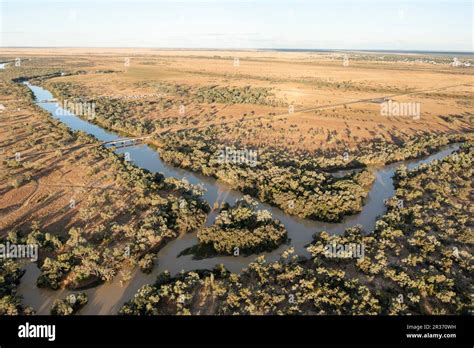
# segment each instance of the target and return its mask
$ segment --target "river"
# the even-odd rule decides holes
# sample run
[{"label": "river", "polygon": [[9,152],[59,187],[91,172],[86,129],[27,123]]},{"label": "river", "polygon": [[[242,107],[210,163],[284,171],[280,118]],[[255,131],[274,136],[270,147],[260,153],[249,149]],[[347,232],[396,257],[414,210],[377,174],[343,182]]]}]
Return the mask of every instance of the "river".
[{"label": "river", "polygon": [[[341,223],[327,223],[308,220],[288,215],[277,208],[263,203],[258,203],[258,208],[269,210],[275,218],[281,221],[287,229],[290,241],[271,252],[262,253],[268,261],[277,260],[282,252],[289,247],[293,247],[298,255],[309,256],[305,246],[310,243],[315,232],[324,230],[331,234],[342,234],[347,227],[360,225],[368,232],[373,230],[377,217],[385,213],[384,200],[393,196],[394,190],[392,177],[397,167],[403,163],[410,169],[424,163],[443,158],[458,148],[457,144],[452,144],[433,154],[421,159],[406,161],[377,168],[371,168],[375,176],[375,180],[371,188],[362,211],[358,214],[346,217]],[[137,269],[132,275],[132,279],[122,286],[119,275],[111,282],[83,291],[88,295],[89,301],[79,314],[116,314],[122,305],[133,296],[142,285],[154,283],[157,275],[166,269],[173,275],[183,270],[210,269],[219,264],[223,264],[231,271],[240,273],[251,261],[255,260],[256,255],[245,257],[222,256],[198,260],[192,259],[192,255],[178,256],[184,249],[197,244],[196,233],[182,234],[176,239],[169,242],[158,253],[158,263],[151,274],[146,275]],[[167,176],[186,180],[192,184],[200,184],[206,191],[203,197],[212,207],[216,201],[233,203],[243,194],[214,179],[168,165],[161,160],[158,152],[147,145],[142,145],[118,149],[116,153],[129,153],[131,161],[138,166],[153,172],[160,172]],[[49,101],[54,98],[49,91],[25,82],[35,95],[38,106],[50,112],[52,116],[65,124],[74,131],[79,130],[94,136],[101,141],[111,141],[122,137],[67,112],[58,107],[57,103]],[[18,288],[18,294],[23,296],[23,303],[31,306],[40,314],[48,314],[54,300],[58,298],[63,298],[72,291],[42,289],[36,288],[36,280],[40,272],[36,263],[29,263],[24,266],[26,271]],[[206,225],[212,224],[216,214],[215,210],[209,214]]]}]

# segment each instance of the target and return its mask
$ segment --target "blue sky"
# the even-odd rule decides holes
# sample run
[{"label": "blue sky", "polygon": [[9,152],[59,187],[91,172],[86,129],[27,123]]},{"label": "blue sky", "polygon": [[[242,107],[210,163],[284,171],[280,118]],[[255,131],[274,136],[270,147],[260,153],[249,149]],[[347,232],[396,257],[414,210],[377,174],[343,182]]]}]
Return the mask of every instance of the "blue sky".
[{"label": "blue sky", "polygon": [[245,0],[183,1],[161,0],[155,1],[107,0],[63,1],[51,0],[0,0],[0,47],[23,46],[140,47],[183,48],[304,48],[327,49],[384,49],[409,50],[473,51],[473,6],[471,0],[397,0],[320,0]]}]

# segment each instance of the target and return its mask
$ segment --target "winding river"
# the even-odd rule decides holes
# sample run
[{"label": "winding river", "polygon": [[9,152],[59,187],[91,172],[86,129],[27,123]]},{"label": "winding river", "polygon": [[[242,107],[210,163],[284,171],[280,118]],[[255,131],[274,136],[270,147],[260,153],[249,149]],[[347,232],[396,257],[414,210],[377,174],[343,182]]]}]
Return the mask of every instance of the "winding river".
[{"label": "winding river", "polygon": [[[375,225],[376,218],[385,212],[384,200],[392,196],[394,192],[392,177],[397,167],[403,163],[410,169],[424,163],[443,158],[459,147],[453,143],[436,153],[421,159],[406,161],[376,168],[371,168],[376,178],[367,198],[362,212],[356,215],[346,217],[341,223],[326,223],[308,220],[288,215],[277,208],[260,202],[258,208],[269,210],[275,218],[281,221],[287,229],[290,242],[271,252],[263,253],[268,261],[277,260],[282,252],[291,245],[299,256],[309,256],[305,246],[310,243],[314,232],[324,230],[332,234],[341,234],[346,228],[359,224],[367,231],[372,231]],[[130,299],[142,285],[154,283],[157,275],[166,269],[173,275],[183,270],[210,269],[219,264],[224,264],[230,271],[239,272],[255,259],[256,255],[245,257],[222,256],[199,260],[193,260],[191,255],[177,257],[185,249],[198,243],[196,233],[182,234],[176,239],[169,242],[158,252],[158,263],[151,274],[146,275],[137,269],[132,275],[131,280],[122,285],[118,275],[113,281],[84,291],[89,296],[89,301],[79,314],[116,314],[125,301]],[[160,158],[159,153],[147,145],[141,145],[118,149],[117,153],[129,153],[131,161],[138,166],[153,172],[162,172],[165,176],[188,180],[189,183],[202,185],[206,191],[203,197],[212,207],[215,202],[222,203],[223,201],[232,203],[243,195],[218,180],[167,165]],[[79,130],[94,136],[101,141],[111,141],[122,137],[118,134],[111,132],[78,117],[67,113],[58,106],[50,92],[40,87],[25,83],[35,95],[38,105],[73,130]],[[40,271],[35,263],[29,263],[24,266],[26,271],[18,288],[18,294],[23,296],[23,303],[31,306],[40,314],[48,314],[55,299],[64,297],[72,291],[62,289],[57,291],[37,288],[35,284]],[[217,211],[211,211],[205,225],[212,224]]]}]

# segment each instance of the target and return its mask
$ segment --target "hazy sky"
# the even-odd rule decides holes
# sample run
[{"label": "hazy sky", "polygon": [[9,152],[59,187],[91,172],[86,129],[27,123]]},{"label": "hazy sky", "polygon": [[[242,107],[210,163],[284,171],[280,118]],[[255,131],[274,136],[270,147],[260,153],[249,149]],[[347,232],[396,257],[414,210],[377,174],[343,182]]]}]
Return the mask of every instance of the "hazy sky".
[{"label": "hazy sky", "polygon": [[203,48],[313,48],[423,50],[458,51],[473,51],[473,6],[471,0],[397,0],[324,0],[320,1],[272,0],[167,1],[95,0],[76,1],[38,0],[0,0],[0,46],[69,46]]}]

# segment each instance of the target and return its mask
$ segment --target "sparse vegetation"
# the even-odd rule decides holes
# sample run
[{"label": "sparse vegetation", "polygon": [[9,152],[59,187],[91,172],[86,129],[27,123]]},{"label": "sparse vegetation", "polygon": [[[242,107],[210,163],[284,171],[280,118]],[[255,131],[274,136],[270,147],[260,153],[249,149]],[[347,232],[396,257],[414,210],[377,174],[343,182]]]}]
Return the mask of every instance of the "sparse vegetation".
[{"label": "sparse vegetation", "polygon": [[226,204],[221,208],[213,226],[201,229],[197,235],[201,244],[211,246],[214,251],[219,254],[239,255],[241,252],[243,255],[273,250],[286,240],[287,233],[285,227],[278,221],[273,220],[270,212],[263,210],[257,210],[255,207],[257,203],[247,196],[236,202],[234,206],[230,206]]},{"label": "sparse vegetation", "polygon": [[[472,286],[469,278],[472,271],[472,253],[474,242],[471,227],[473,223],[471,210],[474,145],[470,143],[457,153],[431,165],[411,171],[401,168],[398,173],[397,195],[388,203],[389,211],[378,220],[376,229],[367,235],[357,227],[347,229],[344,235],[340,236],[319,232],[308,249],[313,257],[307,260],[294,255],[291,249],[285,251],[279,261],[267,264],[262,256],[254,262],[240,275],[229,272],[222,268],[217,268],[211,273],[188,272],[144,287],[121,310],[121,314],[150,315],[173,314],[349,314],[467,314],[471,304],[469,296]],[[326,246],[332,244],[346,245],[350,243],[361,244],[364,248],[364,258],[336,258],[326,256]],[[401,209],[398,203],[399,198],[406,202]]]},{"label": "sparse vegetation", "polygon": [[78,293],[76,294],[71,294],[67,296],[64,300],[56,300],[53,305],[51,309],[51,315],[73,315],[83,307],[87,303],[88,299],[86,293]]}]

